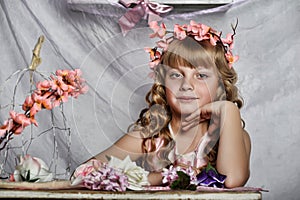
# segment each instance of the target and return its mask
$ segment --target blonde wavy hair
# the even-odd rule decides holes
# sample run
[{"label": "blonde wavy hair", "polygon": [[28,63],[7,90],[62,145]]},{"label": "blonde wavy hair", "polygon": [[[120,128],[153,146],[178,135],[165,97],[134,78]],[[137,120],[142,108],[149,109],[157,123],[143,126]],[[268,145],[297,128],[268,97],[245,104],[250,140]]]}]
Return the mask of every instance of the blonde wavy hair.
[{"label": "blonde wavy hair", "polygon": [[[217,96],[215,100],[225,100],[233,102],[241,109],[243,102],[238,94],[238,90],[236,86],[237,79],[237,75],[234,69],[229,67],[225,55],[224,47],[219,41],[215,47],[207,40],[197,41],[191,37],[187,37],[182,40],[175,39],[168,45],[168,50],[163,53],[160,65],[155,69],[156,79],[151,89],[147,94],[145,99],[148,104],[148,107],[142,110],[137,121],[135,122],[134,127],[135,130],[140,130],[144,136],[142,147],[144,155],[138,162],[141,166],[150,171],[157,170],[158,165],[162,168],[167,166],[172,163],[168,159],[168,155],[174,146],[174,142],[168,129],[168,125],[172,118],[170,108],[166,99],[166,90],[164,82],[166,71],[166,66],[173,68],[177,68],[179,66],[184,66],[192,68],[196,68],[197,66],[214,67],[217,69],[219,76],[219,84],[220,86],[217,92]],[[213,144],[213,147],[208,150],[207,155],[208,161],[213,165],[215,165],[218,147],[218,142]],[[161,138],[163,141],[163,146],[160,150],[156,152],[155,138]],[[214,134],[218,134],[219,130],[216,130]]]}]

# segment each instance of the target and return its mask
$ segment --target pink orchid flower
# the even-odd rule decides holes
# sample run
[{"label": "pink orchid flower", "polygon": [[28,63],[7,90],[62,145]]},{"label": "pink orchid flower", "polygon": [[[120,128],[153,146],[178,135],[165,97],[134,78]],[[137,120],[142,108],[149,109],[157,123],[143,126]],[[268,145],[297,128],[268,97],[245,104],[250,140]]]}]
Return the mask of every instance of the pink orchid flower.
[{"label": "pink orchid flower", "polygon": [[149,27],[155,32],[152,34],[151,33],[149,37],[152,38],[156,37],[163,38],[166,34],[167,33],[165,24],[163,23],[162,22],[160,26],[159,26],[157,21],[152,21],[149,23]]}]

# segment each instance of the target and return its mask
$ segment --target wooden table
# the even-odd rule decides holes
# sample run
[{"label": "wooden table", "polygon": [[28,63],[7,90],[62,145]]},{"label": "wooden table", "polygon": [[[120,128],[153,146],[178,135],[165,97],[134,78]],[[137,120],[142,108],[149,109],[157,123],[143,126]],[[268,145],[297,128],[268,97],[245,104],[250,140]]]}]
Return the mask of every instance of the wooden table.
[{"label": "wooden table", "polygon": [[24,190],[4,189],[0,189],[0,199],[140,199],[161,199],[165,200],[170,199],[195,199],[202,200],[206,199],[213,200],[259,200],[263,199],[260,192],[234,192],[230,191],[222,192],[204,192],[179,190],[165,191],[135,191],[119,192],[97,191],[85,190],[81,189],[63,190]]}]

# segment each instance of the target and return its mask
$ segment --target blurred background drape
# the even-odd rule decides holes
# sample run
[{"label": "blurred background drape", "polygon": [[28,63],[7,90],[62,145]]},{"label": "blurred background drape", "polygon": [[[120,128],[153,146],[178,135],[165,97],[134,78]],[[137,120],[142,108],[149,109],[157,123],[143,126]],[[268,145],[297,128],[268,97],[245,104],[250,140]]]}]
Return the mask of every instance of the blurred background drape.
[{"label": "blurred background drape", "polygon": [[[80,68],[90,88],[88,93],[75,99],[71,99],[52,113],[45,111],[38,113],[39,128],[28,128],[20,135],[14,137],[5,150],[0,152],[0,159],[3,174],[12,172],[18,155],[26,153],[41,158],[54,168],[60,178],[68,178],[69,174],[82,162],[108,147],[127,131],[127,127],[137,119],[139,112],[145,105],[144,97],[153,82],[148,76],[148,56],[143,47],[154,46],[155,41],[148,38],[150,31],[146,20],[142,20],[124,37],[117,21],[127,10],[119,5],[83,4],[79,1],[51,0],[46,1],[24,0],[0,0],[0,82],[1,86],[0,95],[0,123],[7,119],[18,73],[8,79],[11,74],[28,67],[32,54],[32,50],[39,36],[44,34],[45,40],[41,52],[42,62],[37,71],[47,76],[59,69],[71,69]],[[298,188],[300,184],[299,161],[298,157],[300,138],[299,130],[300,114],[300,77],[299,72],[300,34],[300,0],[277,1],[273,0],[249,0],[247,1],[237,1],[220,9],[181,11],[175,9],[164,17],[163,21],[170,28],[176,23],[187,23],[191,20],[207,24],[226,33],[231,31],[230,24],[239,21],[234,52],[241,58],[234,66],[239,75],[238,85],[245,104],[241,111],[252,140],[251,175],[247,185],[266,188],[271,192],[262,194],[264,199],[298,199],[300,195]],[[16,102],[22,104],[31,87],[26,73],[19,84],[15,93]],[[45,132],[54,122],[56,127],[64,127],[67,129]],[[35,81],[40,80],[42,76],[35,74]]]}]

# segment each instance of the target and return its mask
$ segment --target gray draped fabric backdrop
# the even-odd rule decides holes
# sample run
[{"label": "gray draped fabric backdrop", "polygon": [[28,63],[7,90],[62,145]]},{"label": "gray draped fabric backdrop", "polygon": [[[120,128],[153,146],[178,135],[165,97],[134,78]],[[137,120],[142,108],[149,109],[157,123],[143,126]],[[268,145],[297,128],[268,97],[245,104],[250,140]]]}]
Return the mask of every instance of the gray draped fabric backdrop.
[{"label": "gray draped fabric backdrop", "polygon": [[[142,21],[124,37],[117,22],[126,9],[116,6],[69,4],[63,0],[34,1],[36,0],[20,1],[0,0],[0,82],[1,86],[0,105],[0,120],[1,124],[7,119],[9,108],[4,106],[11,102],[18,73],[7,80],[9,76],[18,70],[24,69],[30,64],[33,48],[39,36],[44,34],[45,40],[41,50],[42,64],[37,68],[39,72],[47,76],[59,69],[71,69],[80,68],[90,88],[89,92],[75,99],[71,99],[60,108],[56,108],[52,114],[47,111],[42,111],[36,115],[40,127],[27,128],[21,135],[17,136],[9,143],[7,151],[0,152],[0,158],[4,172],[12,172],[16,163],[17,155],[27,153],[41,158],[59,174],[64,174],[67,168],[71,171],[79,164],[109,146],[125,133],[129,124],[136,120],[141,109],[145,106],[144,97],[153,82],[146,75],[150,72],[148,68],[148,56],[142,49],[147,46],[153,47],[155,40],[147,39],[150,32],[146,20]],[[300,195],[299,153],[300,91],[299,61],[300,43],[300,0],[277,1],[273,0],[240,1],[217,11],[197,11],[186,13],[172,11],[163,19],[169,28],[175,23],[187,23],[192,19],[209,25],[226,33],[231,31],[230,24],[239,19],[234,52],[240,56],[240,60],[234,66],[239,75],[238,85],[245,104],[241,111],[252,140],[251,175],[247,185],[266,188],[271,191],[263,194],[263,199],[299,199]],[[27,74],[25,74],[15,93],[16,102],[22,104],[30,88]],[[71,135],[66,131],[51,131],[44,133],[43,131],[55,126],[71,128]],[[39,80],[40,76],[36,74],[34,79]],[[68,172],[61,178],[68,178]],[[60,109],[64,110],[64,115],[61,114]]]}]

